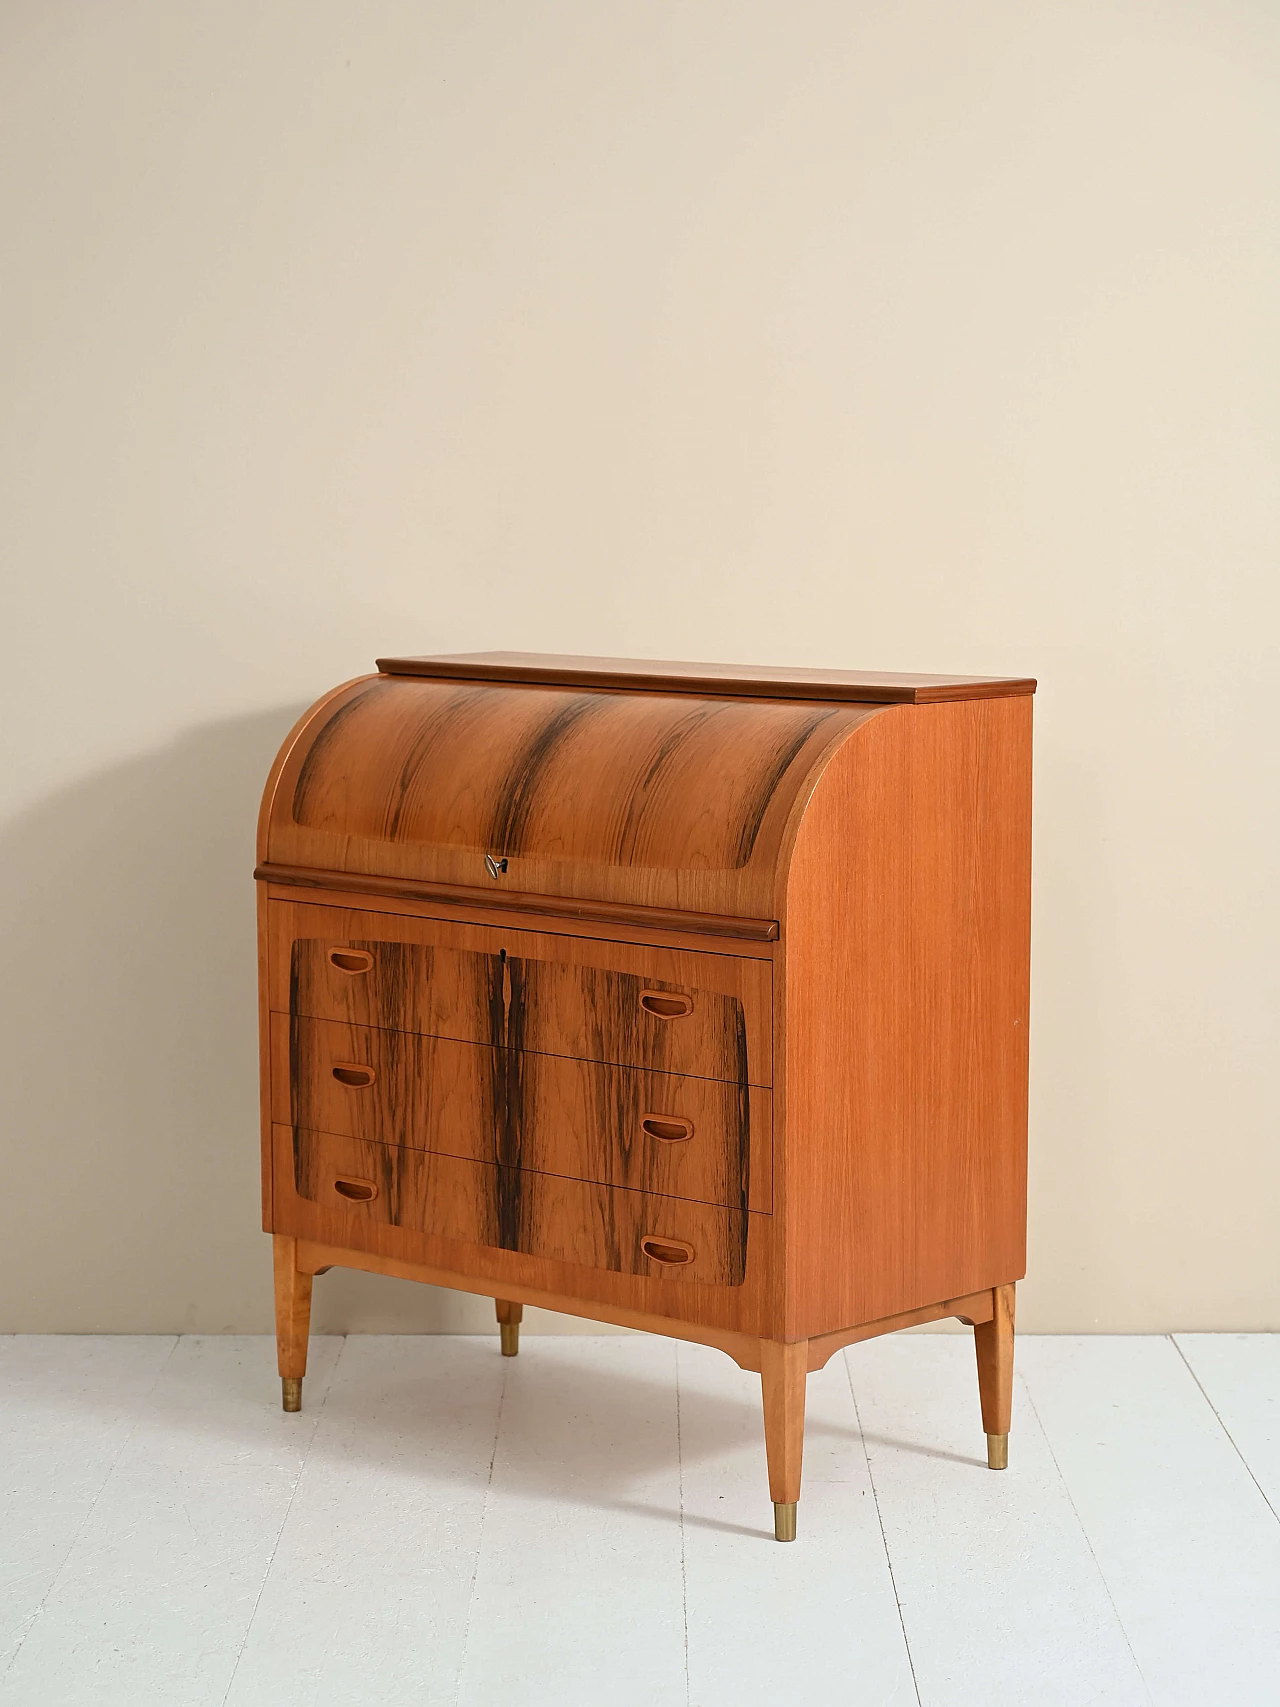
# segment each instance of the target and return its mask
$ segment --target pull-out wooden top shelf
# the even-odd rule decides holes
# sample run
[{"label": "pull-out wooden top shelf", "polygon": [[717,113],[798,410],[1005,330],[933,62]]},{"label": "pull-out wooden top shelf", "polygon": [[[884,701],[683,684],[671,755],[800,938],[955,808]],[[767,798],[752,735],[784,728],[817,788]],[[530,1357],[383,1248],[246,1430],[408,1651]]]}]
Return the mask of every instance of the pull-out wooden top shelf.
[{"label": "pull-out wooden top shelf", "polygon": [[493,651],[477,653],[377,659],[378,670],[387,675],[702,695],[872,703],[920,704],[1034,694],[1035,679],[796,668]]}]

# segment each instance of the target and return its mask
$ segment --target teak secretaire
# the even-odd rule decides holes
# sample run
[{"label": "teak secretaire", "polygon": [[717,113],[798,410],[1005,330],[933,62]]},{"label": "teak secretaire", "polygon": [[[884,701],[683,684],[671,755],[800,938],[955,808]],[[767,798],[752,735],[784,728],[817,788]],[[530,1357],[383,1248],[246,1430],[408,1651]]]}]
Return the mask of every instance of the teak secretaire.
[{"label": "teak secretaire", "polygon": [[952,1315],[974,1324],[982,1416],[992,1468],[1007,1462],[1015,1282],[1024,1275],[1032,681],[765,669],[500,653],[379,660],[378,672],[335,689],[305,715],[283,746],[265,790],[258,842],[264,1223],[275,1239],[279,1363],[286,1409],[299,1409],[313,1275],[340,1264],[494,1296],[505,1354],[515,1354],[523,1303],[705,1342],[760,1373],[776,1536],[795,1536],[806,1375],[851,1341]]}]

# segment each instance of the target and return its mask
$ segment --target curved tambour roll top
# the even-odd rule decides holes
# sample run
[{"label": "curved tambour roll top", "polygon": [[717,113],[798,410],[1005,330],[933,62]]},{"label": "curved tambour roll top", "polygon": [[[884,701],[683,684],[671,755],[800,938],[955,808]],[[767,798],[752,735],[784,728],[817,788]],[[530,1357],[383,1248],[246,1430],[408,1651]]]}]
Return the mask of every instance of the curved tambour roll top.
[{"label": "curved tambour roll top", "polygon": [[849,733],[882,709],[873,704],[531,683],[382,674],[341,687],[311,709],[282,751],[265,797],[258,857],[273,866],[763,919],[774,917],[778,873],[808,792],[827,759]]}]

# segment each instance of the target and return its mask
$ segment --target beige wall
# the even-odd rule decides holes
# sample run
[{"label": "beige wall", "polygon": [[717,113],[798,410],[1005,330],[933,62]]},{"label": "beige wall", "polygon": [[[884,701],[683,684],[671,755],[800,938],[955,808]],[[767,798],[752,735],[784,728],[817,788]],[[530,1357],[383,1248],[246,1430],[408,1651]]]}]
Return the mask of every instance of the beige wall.
[{"label": "beige wall", "polygon": [[[1030,1265],[1021,1324],[1046,1330],[1280,1327],[1277,1244],[1276,577],[1280,531],[1280,8],[1241,0],[878,4],[878,0],[388,0],[384,4],[10,0],[0,13],[4,385],[0,450],[4,719],[1,1327],[24,1329],[259,1329],[268,1326],[268,1246],[258,1228],[252,862],[256,800],[273,751],[302,704],[384,652],[496,646],[1039,676]],[[488,1309],[391,1282],[335,1276],[322,1284],[318,1325],[414,1328],[488,1322]]]}]

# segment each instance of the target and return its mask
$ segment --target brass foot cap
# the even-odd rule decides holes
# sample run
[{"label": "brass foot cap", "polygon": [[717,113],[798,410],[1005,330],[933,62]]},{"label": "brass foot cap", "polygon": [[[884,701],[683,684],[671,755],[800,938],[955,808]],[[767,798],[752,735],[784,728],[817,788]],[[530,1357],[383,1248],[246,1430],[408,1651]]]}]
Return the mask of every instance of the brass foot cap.
[{"label": "brass foot cap", "polygon": [[501,1352],[504,1357],[513,1357],[518,1354],[519,1346],[519,1324],[513,1323],[500,1323],[500,1332]]},{"label": "brass foot cap", "polygon": [[302,1378],[282,1377],[282,1403],[284,1412],[301,1412]]},{"label": "brass foot cap", "polygon": [[995,1434],[986,1434],[988,1465],[991,1470],[1004,1470],[1008,1464],[1008,1434]]},{"label": "brass foot cap", "polygon": [[780,1542],[795,1541],[797,1530],[797,1502],[774,1502],[775,1539]]}]

